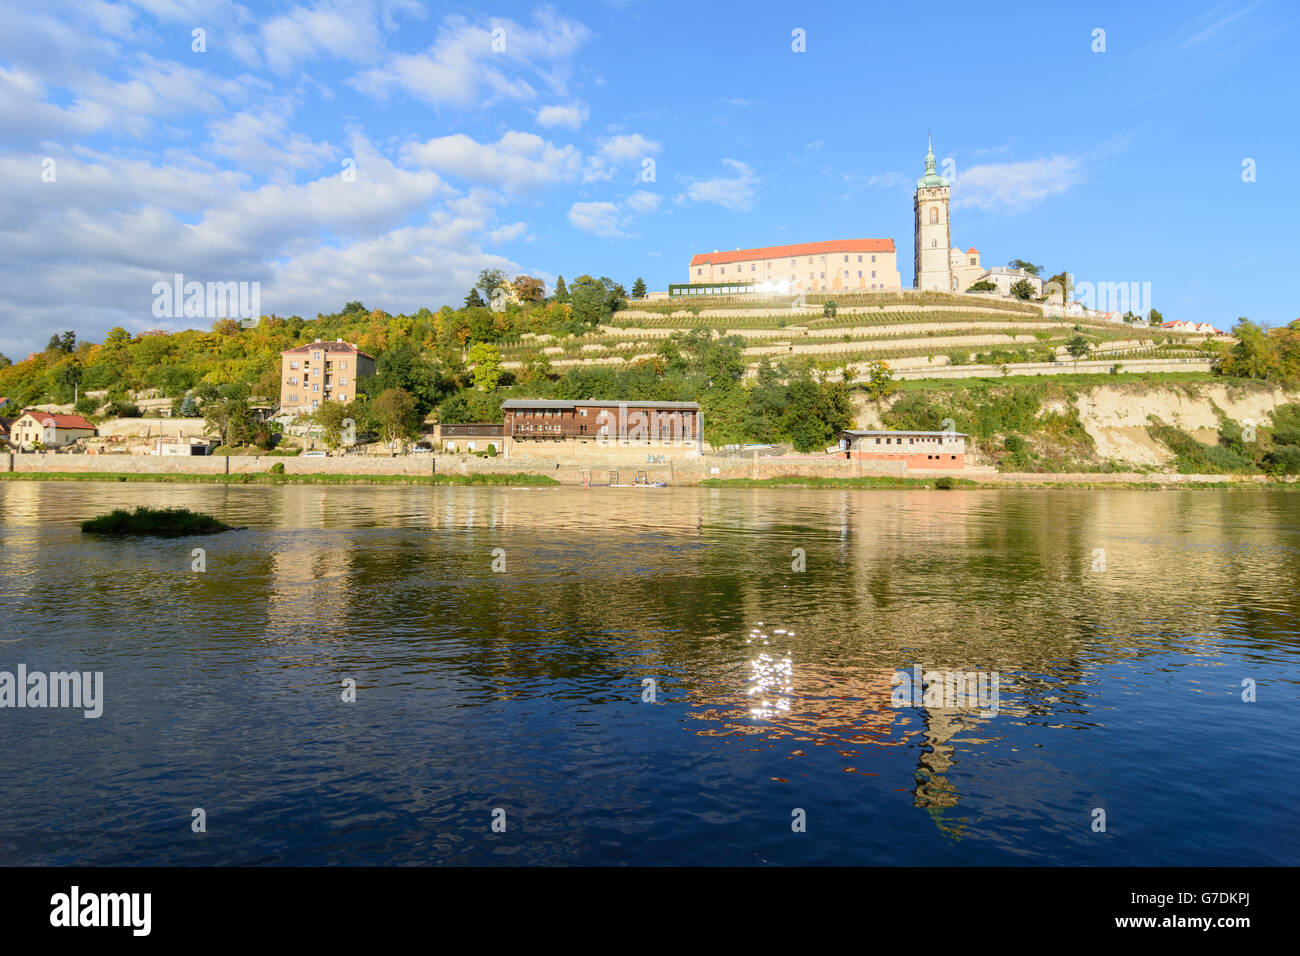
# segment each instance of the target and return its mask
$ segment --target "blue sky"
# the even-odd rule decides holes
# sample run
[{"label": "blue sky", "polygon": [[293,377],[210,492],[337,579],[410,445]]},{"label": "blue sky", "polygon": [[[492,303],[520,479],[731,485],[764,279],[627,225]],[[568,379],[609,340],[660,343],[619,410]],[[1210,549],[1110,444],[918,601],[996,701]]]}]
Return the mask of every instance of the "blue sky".
[{"label": "blue sky", "polygon": [[[240,4],[226,0],[0,3],[0,352],[20,358],[66,327],[94,340],[115,323],[133,330],[209,325],[211,321],[155,318],[153,285],[182,272],[187,280],[260,282],[263,312],[310,317],[354,299],[393,313],[459,303],[482,267],[553,277],[605,274],[628,286],[641,275],[653,290],[684,279],[694,252],[839,238],[893,237],[905,286],[911,283],[912,193],[931,130],[937,155],[953,173],[953,244],[980,249],[986,266],[1021,257],[1092,282],[1151,282],[1153,303],[1167,316],[1228,325],[1240,314],[1275,325],[1297,319],[1294,167],[1300,148],[1296,101],[1299,7],[1289,2],[1100,4],[664,3],[610,2],[482,5],[394,2]],[[1253,160],[1256,181],[1243,182],[1244,161]],[[793,31],[803,30],[806,50],[794,51]]]}]

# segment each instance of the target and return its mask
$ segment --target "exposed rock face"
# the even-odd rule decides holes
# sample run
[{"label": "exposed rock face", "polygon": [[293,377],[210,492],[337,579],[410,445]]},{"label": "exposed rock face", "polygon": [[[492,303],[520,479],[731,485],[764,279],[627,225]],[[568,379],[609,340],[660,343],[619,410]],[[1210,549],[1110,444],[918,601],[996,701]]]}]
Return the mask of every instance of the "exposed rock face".
[{"label": "exposed rock face", "polygon": [[[1147,431],[1149,414],[1183,430],[1206,444],[1217,444],[1221,413],[1241,425],[1271,426],[1273,408],[1300,399],[1300,394],[1261,382],[1242,386],[1209,382],[1168,385],[1137,383],[1075,387],[1077,397],[1072,400],[1061,398],[1044,400],[1040,416],[1076,409],[1083,426],[1096,444],[1096,461],[1160,468],[1169,464],[1175,457],[1165,446],[1151,438]],[[857,428],[884,427],[877,405],[858,394],[855,409]],[[886,401],[886,408],[901,397],[901,393]]]}]

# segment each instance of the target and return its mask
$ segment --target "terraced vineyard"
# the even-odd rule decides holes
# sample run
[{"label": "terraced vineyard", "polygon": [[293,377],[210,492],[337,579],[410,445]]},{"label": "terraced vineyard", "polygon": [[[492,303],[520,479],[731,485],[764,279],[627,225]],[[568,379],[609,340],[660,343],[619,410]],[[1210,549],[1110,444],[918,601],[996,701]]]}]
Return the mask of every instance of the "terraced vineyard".
[{"label": "terraced vineyard", "polygon": [[[620,365],[653,359],[670,335],[701,330],[742,339],[751,372],[763,361],[803,362],[824,371],[863,366],[879,358],[899,370],[972,364],[1007,366],[1073,361],[1065,346],[1080,334],[1087,341],[1092,359],[1154,361],[1172,359],[1194,359],[1208,362],[1215,354],[1202,337],[1145,326],[1044,315],[1040,305],[928,293],[903,292],[841,296],[808,296],[806,302],[792,307],[788,299],[780,303],[753,296],[652,303],[617,312],[610,322],[584,337],[559,339],[529,334],[499,343],[504,368],[517,368],[543,354],[555,370],[584,365]],[[820,299],[835,298],[838,314],[825,316]]]}]

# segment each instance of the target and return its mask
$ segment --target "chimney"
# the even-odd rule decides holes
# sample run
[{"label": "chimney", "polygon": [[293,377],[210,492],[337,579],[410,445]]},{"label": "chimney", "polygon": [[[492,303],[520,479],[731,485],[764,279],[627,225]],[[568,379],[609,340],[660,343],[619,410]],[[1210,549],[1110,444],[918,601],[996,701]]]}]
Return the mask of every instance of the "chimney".
[{"label": "chimney", "polygon": [[315,343],[318,344],[322,342],[322,339],[318,338],[316,340],[315,338]]}]

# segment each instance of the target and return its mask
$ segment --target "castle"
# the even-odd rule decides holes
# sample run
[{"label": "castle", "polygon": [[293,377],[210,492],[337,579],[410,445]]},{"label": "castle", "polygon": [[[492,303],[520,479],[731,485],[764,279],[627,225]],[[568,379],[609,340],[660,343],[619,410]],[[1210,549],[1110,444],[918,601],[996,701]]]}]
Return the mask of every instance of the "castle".
[{"label": "castle", "polygon": [[[689,263],[687,283],[669,285],[670,295],[729,294],[752,292],[784,293],[865,290],[896,290],[902,288],[893,238],[838,240],[695,254]],[[925,174],[918,180],[914,197],[914,289],[961,293],[980,281],[991,283],[1001,296],[1009,296],[1012,285],[1023,279],[1030,281],[1037,296],[1042,294],[1042,279],[1021,270],[982,267],[978,250],[955,247],[951,243],[949,181],[938,174],[931,142],[925,158]]]}]

